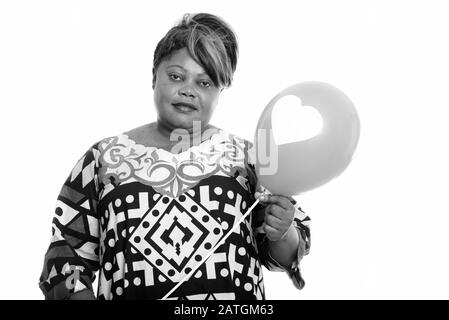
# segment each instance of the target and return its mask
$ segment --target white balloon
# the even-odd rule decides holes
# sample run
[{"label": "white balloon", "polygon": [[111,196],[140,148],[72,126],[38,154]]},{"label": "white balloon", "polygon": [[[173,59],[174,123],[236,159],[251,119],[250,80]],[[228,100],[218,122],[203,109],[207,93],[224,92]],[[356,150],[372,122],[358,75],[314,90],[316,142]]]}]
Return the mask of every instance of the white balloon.
[{"label": "white balloon", "polygon": [[[260,117],[255,135],[256,161],[256,171],[260,184],[274,194],[289,195],[296,195],[318,187],[328,182],[342,173],[349,164],[358,143],[360,132],[360,121],[356,110],[352,102],[342,91],[327,83],[311,81],[299,83],[287,88],[274,97],[267,105]],[[303,106],[312,106],[320,113],[322,120],[322,130],[316,135],[310,139],[283,144],[276,144],[274,137],[271,118],[273,108],[279,100],[288,95],[297,96],[301,101]]]}]

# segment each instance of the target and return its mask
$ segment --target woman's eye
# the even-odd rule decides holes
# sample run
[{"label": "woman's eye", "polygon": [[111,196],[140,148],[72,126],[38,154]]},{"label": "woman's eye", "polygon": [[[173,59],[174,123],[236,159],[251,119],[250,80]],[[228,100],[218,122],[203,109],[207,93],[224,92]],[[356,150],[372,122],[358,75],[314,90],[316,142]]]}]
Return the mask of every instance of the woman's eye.
[{"label": "woman's eye", "polygon": [[177,81],[181,80],[181,76],[177,74],[169,74],[169,78],[173,80]]},{"label": "woman's eye", "polygon": [[201,81],[200,84],[202,87],[206,87],[207,88],[211,86],[211,83],[208,81]]}]

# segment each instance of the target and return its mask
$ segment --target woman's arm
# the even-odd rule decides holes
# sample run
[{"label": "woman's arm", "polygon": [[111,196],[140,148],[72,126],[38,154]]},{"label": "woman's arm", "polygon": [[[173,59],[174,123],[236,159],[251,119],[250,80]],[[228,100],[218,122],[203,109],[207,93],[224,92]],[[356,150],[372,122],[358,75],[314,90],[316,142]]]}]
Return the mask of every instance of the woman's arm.
[{"label": "woman's arm", "polygon": [[98,173],[97,156],[99,151],[91,148],[77,163],[62,187],[58,199],[52,225],[52,235],[48,249],[44,258],[43,269],[39,281],[39,285],[46,298],[50,300],[77,299],[86,299],[95,298],[92,287],[95,277],[95,273],[99,268],[99,221],[96,210],[96,205],[98,198],[97,179]]},{"label": "woman's arm", "polygon": [[270,196],[260,204],[253,217],[257,244],[261,261],[270,271],[286,271],[297,289],[302,289],[305,283],[300,270],[300,262],[305,255],[307,255],[310,249],[310,218],[303,212],[292,197]]},{"label": "woman's arm", "polygon": [[298,248],[300,240],[300,235],[298,230],[292,225],[282,239],[275,241],[269,240],[269,253],[273,259],[274,259],[285,268],[290,268],[292,264],[297,258]]}]

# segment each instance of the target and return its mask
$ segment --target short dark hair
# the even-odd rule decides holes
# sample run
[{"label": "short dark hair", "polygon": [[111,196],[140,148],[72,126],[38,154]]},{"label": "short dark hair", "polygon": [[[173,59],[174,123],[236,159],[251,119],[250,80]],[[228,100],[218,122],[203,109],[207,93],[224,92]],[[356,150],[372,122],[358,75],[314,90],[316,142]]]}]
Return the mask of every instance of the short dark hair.
[{"label": "short dark hair", "polygon": [[180,23],[170,29],[166,35],[161,39],[157,45],[154,53],[153,68],[153,87],[155,82],[157,70],[162,61],[169,58],[174,51],[185,48],[196,62],[203,67],[215,86],[222,87],[230,87],[234,73],[236,68],[238,55],[238,47],[236,35],[227,23],[220,18],[214,15],[206,13],[199,13],[197,14],[185,14]]}]

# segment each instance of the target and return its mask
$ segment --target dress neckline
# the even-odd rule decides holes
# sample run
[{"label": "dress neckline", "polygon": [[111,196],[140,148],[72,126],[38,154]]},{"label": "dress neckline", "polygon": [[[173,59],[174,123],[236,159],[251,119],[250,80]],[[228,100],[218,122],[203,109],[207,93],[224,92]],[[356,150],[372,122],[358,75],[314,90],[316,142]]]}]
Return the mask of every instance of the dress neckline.
[{"label": "dress neckline", "polygon": [[190,146],[186,149],[178,153],[174,153],[163,148],[159,147],[146,145],[138,142],[133,139],[125,133],[120,134],[121,137],[131,145],[139,147],[149,151],[154,152],[154,151],[167,154],[176,157],[182,156],[183,154],[190,153],[196,150],[206,148],[206,149],[218,142],[221,142],[225,140],[226,134],[222,129],[217,128],[217,131],[212,134],[209,138],[203,141],[199,144]]}]

